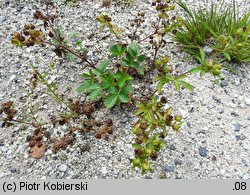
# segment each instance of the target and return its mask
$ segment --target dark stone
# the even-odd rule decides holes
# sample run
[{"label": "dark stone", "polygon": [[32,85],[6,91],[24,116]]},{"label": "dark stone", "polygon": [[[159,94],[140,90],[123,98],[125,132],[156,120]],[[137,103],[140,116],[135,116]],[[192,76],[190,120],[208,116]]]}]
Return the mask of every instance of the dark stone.
[{"label": "dark stone", "polygon": [[17,169],[15,168],[11,168],[10,171],[12,173],[16,173],[17,171]]},{"label": "dark stone", "polygon": [[221,86],[224,87],[228,86],[228,81],[224,79],[224,80],[221,81]]},{"label": "dark stone", "polygon": [[30,141],[32,137],[29,135],[26,137],[26,141],[29,142]]},{"label": "dark stone", "polygon": [[117,147],[113,145],[111,147],[112,151],[113,150]]},{"label": "dark stone", "polygon": [[22,64],[18,62],[17,64],[16,62],[16,68],[21,68]]},{"label": "dark stone", "polygon": [[247,118],[247,120],[249,120],[250,122],[250,114]]},{"label": "dark stone", "polygon": [[176,159],[174,163],[176,164],[174,165],[182,165],[183,161],[182,163],[182,160],[178,159]]},{"label": "dark stone", "polygon": [[153,179],[153,178],[149,176],[145,176],[145,179]]},{"label": "dark stone", "polygon": [[53,160],[57,160],[58,158],[59,157],[55,156],[51,158],[53,158]]},{"label": "dark stone", "polygon": [[21,12],[24,7],[25,6],[21,4],[16,8],[17,12]]},{"label": "dark stone", "polygon": [[240,135],[236,135],[235,137],[237,142],[238,141],[239,141],[241,137]]},{"label": "dark stone", "polygon": [[208,152],[208,151],[206,147],[200,147],[199,150],[199,155],[203,157],[206,157]]},{"label": "dark stone", "polygon": [[188,125],[186,126],[190,128],[191,127],[191,123],[189,122],[185,123]]},{"label": "dark stone", "polygon": [[77,64],[82,64],[83,61],[81,60],[83,59],[77,58],[76,61]]},{"label": "dark stone", "polygon": [[237,113],[233,111],[232,113],[231,111],[231,115],[235,117],[239,115]]},{"label": "dark stone", "polygon": [[173,172],[174,171],[174,167],[170,165],[168,165],[165,167],[165,171],[169,173]]},{"label": "dark stone", "polygon": [[176,150],[176,144],[171,144],[170,146],[170,150]]},{"label": "dark stone", "polygon": [[194,107],[191,107],[189,111],[187,112],[192,113],[194,112]]},{"label": "dark stone", "polygon": [[239,132],[241,127],[242,126],[238,123],[235,123],[234,126],[234,130],[235,132]]}]

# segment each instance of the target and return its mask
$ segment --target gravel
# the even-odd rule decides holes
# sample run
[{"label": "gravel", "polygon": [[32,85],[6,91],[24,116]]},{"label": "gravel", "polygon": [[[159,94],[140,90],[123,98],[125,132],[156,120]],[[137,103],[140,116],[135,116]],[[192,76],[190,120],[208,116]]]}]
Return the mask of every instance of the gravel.
[{"label": "gravel", "polygon": [[241,127],[242,126],[238,123],[234,124],[234,130],[235,132],[239,132]]},{"label": "gravel", "polygon": [[199,150],[199,155],[203,157],[206,157],[208,152],[208,151],[206,147],[200,147]]},{"label": "gravel", "polygon": [[172,165],[168,165],[165,167],[165,171],[169,173],[173,172],[174,171],[174,167]]},{"label": "gravel", "polygon": [[226,81],[225,79],[221,81],[221,86],[224,87],[225,87],[229,85],[227,79]]},{"label": "gravel", "polygon": [[[175,113],[183,115],[183,126],[179,133],[170,131],[166,139],[167,147],[162,149],[157,160],[153,162],[154,173],[148,173],[142,177],[139,170],[132,170],[130,160],[134,155],[134,151],[131,145],[133,143],[132,126],[136,120],[133,114],[134,110],[125,106],[118,106],[111,110],[103,108],[94,114],[95,118],[103,120],[112,119],[115,127],[113,135],[107,140],[99,140],[94,137],[94,132],[74,134],[76,141],[69,147],[56,153],[49,146],[44,156],[40,159],[34,159],[29,156],[28,137],[33,132],[34,128],[22,125],[0,128],[0,178],[47,179],[56,179],[63,178],[72,179],[119,178],[150,178],[157,179],[164,175],[168,178],[179,178],[186,179],[209,178],[220,179],[225,178],[250,179],[250,114],[249,110],[250,102],[250,64],[233,65],[237,69],[237,74],[223,69],[222,74],[223,79],[218,86],[213,82],[214,78],[208,74],[201,78],[197,75],[189,76],[188,81],[195,87],[192,92],[182,89],[180,93],[173,90],[173,86],[164,88],[164,92],[169,99],[168,105],[173,107]],[[9,43],[14,31],[19,31],[27,22],[32,22],[33,5],[40,7],[40,4],[25,0],[20,6],[11,1],[2,7],[0,17],[0,83],[0,102],[14,101],[16,109],[23,113],[27,113],[33,105],[38,119],[47,119],[62,112],[63,106],[59,105],[47,94],[43,85],[39,84],[31,96],[26,92],[31,91],[29,79],[33,71],[29,65],[33,64],[44,74],[49,64],[54,63],[55,68],[50,71],[48,75],[49,82],[56,81],[60,93],[75,100],[79,99],[84,101],[85,97],[77,94],[75,90],[81,81],[82,67],[81,61],[76,59],[71,62],[59,59],[50,48],[35,47],[22,49],[14,47]],[[78,32],[78,36],[82,38],[87,51],[87,56],[93,61],[100,63],[100,59],[108,58],[108,47],[114,43],[114,39],[108,36],[109,32],[105,30],[97,36],[87,39],[90,35],[98,30],[98,25],[95,20],[96,16],[103,12],[111,16],[120,28],[130,31],[131,27],[128,21],[133,20],[140,9],[146,12],[145,25],[139,28],[143,38],[153,30],[145,26],[151,26],[155,20],[155,10],[150,6],[151,0],[142,0],[133,6],[123,10],[118,6],[113,6],[109,8],[102,8],[99,0],[83,2],[79,1],[73,6],[62,5],[58,24],[69,33]],[[196,61],[192,59],[167,37],[169,42],[166,48],[162,51],[161,55],[168,55],[173,66],[177,66],[182,72],[198,65]],[[47,130],[56,136],[59,131],[63,134],[67,131],[67,125],[55,127],[48,125]],[[210,1],[199,1],[187,0],[187,4],[195,8],[207,5]],[[150,90],[150,86],[141,84],[137,80],[134,87],[136,92]],[[238,0],[237,3],[241,9],[250,7],[250,2],[245,0]],[[148,56],[152,51],[148,44],[144,44],[142,48]],[[66,92],[67,87],[72,87],[72,91]],[[122,36],[123,41],[129,40],[126,36]],[[107,36],[103,41],[99,40]]]}]

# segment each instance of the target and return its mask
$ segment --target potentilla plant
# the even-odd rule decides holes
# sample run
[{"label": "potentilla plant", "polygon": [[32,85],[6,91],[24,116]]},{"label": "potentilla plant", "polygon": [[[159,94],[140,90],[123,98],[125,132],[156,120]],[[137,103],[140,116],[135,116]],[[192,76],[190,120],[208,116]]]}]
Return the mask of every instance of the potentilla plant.
[{"label": "potentilla plant", "polygon": [[[144,19],[146,13],[140,11],[131,25],[134,28],[129,37],[131,41],[127,44],[120,40],[122,31],[117,25],[113,23],[110,16],[103,14],[99,15],[96,19],[101,25],[101,29],[108,28],[118,41],[107,48],[110,52],[110,56],[96,64],[92,63],[86,56],[85,50],[74,48],[74,45],[68,45],[66,39],[60,32],[55,24],[56,15],[44,14],[41,10],[36,10],[34,14],[34,18],[44,23],[44,30],[38,30],[34,24],[26,24],[22,32],[15,32],[11,41],[15,45],[21,47],[28,47],[36,45],[49,45],[54,47],[54,52],[60,57],[64,57],[67,53],[83,60],[84,68],[90,68],[81,75],[83,80],[76,89],[78,93],[87,95],[87,100],[94,102],[104,102],[105,107],[109,109],[120,104],[133,105],[136,107],[135,115],[137,119],[136,123],[131,127],[135,140],[133,144],[135,156],[131,161],[133,168],[139,168],[143,174],[149,171],[153,172],[152,164],[157,158],[160,151],[166,144],[164,139],[170,130],[177,132],[181,129],[182,121],[182,115],[174,115],[174,107],[165,108],[168,101],[167,95],[163,95],[164,87],[171,84],[180,92],[183,87],[191,91],[194,87],[185,80],[192,73],[199,72],[202,76],[206,73],[211,73],[215,76],[220,75],[220,65],[206,58],[202,49],[197,57],[201,65],[185,72],[180,72],[175,70],[169,65],[170,59],[162,53],[167,47],[166,35],[170,33],[176,34],[176,29],[182,25],[182,18],[171,12],[175,9],[175,5],[170,1],[156,0],[151,4],[158,11],[157,18],[157,22],[152,33],[142,38],[136,35],[139,26],[146,21]],[[135,78],[143,85],[150,74],[156,76],[149,78],[150,82],[155,83],[157,87],[149,94],[142,94],[136,96],[133,89],[133,85]],[[108,121],[102,125],[94,121],[86,122],[84,128],[88,131],[94,126],[101,126],[95,138],[101,138],[113,132],[112,121]],[[153,55],[146,59],[144,52],[139,45],[144,41],[148,41],[153,51]],[[79,109],[80,102],[70,104],[74,111],[81,114],[81,110],[85,108]],[[64,147],[66,137],[57,143]],[[91,113],[84,112],[91,120]],[[48,4],[47,9],[54,4]],[[77,47],[82,42],[79,41]],[[72,138],[69,143],[72,143]]]}]

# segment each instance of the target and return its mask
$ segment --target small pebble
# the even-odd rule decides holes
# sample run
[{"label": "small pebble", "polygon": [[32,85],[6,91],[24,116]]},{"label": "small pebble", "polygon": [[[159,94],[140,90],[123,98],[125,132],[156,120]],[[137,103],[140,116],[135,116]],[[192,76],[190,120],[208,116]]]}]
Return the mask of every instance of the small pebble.
[{"label": "small pebble", "polygon": [[174,161],[175,165],[182,165],[182,161],[183,160],[177,159]]},{"label": "small pebble", "polygon": [[165,171],[169,173],[173,172],[174,171],[174,167],[170,165],[168,165],[165,167]]},{"label": "small pebble", "polygon": [[237,113],[233,111],[232,113],[231,111],[231,115],[235,117],[239,115]]},{"label": "small pebble", "polygon": [[240,135],[236,135],[235,137],[237,142],[238,141],[239,141],[241,137]]},{"label": "small pebble", "polygon": [[235,132],[239,132],[241,127],[242,126],[238,123],[235,123],[234,126],[234,130]]},{"label": "small pebble", "polygon": [[10,171],[12,173],[16,173],[17,169],[16,171],[16,168],[11,168]]},{"label": "small pebble", "polygon": [[199,150],[199,155],[203,157],[206,157],[208,152],[209,151],[205,148],[207,147],[200,147]]},{"label": "small pebble", "polygon": [[171,144],[170,146],[170,150],[176,150],[176,144]]},{"label": "small pebble", "polygon": [[226,80],[222,80],[221,82],[221,86],[224,87],[228,86],[228,81]]},{"label": "small pebble", "polygon": [[59,166],[59,170],[62,172],[65,172],[68,168],[68,166],[64,164],[62,164]]},{"label": "small pebble", "polygon": [[186,126],[190,128],[191,127],[191,123],[189,122],[185,123],[188,125]]},{"label": "small pebble", "polygon": [[218,111],[219,113],[220,114],[224,113],[224,109],[221,109]]}]

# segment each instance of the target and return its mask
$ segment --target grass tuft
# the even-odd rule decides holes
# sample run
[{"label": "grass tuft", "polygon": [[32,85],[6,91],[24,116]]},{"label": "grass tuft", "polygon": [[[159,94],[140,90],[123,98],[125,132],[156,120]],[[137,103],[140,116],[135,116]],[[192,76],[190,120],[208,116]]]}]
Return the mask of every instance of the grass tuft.
[{"label": "grass tuft", "polygon": [[224,1],[221,2],[220,6],[211,3],[211,7],[205,10],[199,8],[198,11],[189,9],[187,5],[180,0],[178,0],[177,3],[185,12],[185,19],[181,28],[179,28],[177,33],[173,36],[175,41],[179,43],[184,47],[186,52],[195,55],[199,54],[199,48],[204,47],[211,49],[213,55],[217,55],[229,61],[237,62],[238,63],[242,62],[246,62],[250,63],[250,12],[245,13],[240,17],[239,11],[236,6],[234,0],[232,2],[230,5],[224,3]]}]

